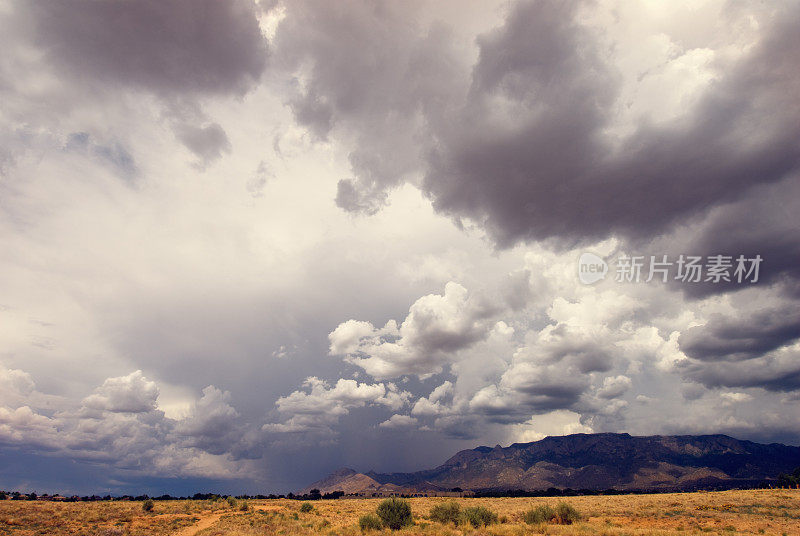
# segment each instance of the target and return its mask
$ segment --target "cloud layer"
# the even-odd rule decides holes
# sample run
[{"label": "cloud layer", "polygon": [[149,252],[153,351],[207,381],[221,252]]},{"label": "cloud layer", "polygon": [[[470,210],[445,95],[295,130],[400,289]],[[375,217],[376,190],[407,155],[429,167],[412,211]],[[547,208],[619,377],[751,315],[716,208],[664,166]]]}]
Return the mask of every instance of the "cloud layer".
[{"label": "cloud layer", "polygon": [[[92,474],[93,485],[119,494],[150,485],[162,492],[191,485],[227,492],[295,491],[340,465],[390,472],[432,466],[462,447],[539,439],[546,434],[620,430],[638,434],[724,432],[755,440],[800,443],[799,289],[800,125],[797,5],[731,5],[721,0],[666,5],[539,1],[377,4],[368,1],[90,2],[0,2],[0,386],[0,458],[47,464],[2,486],[91,493],[68,467]],[[721,255],[763,257],[758,283],[616,282],[614,260],[622,255]],[[584,251],[610,262],[607,278],[589,286],[577,280],[577,261]]]}]

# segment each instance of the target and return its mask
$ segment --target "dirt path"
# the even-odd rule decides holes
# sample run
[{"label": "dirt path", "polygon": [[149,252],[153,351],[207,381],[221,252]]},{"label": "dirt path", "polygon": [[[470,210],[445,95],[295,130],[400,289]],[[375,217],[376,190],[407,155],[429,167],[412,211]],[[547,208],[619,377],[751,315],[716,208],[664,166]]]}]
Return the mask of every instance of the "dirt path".
[{"label": "dirt path", "polygon": [[192,525],[184,528],[174,534],[174,536],[193,536],[199,532],[211,526],[215,523],[226,513],[231,513],[229,512],[218,512],[216,513],[207,513],[195,514],[196,517],[199,517],[199,521]]}]

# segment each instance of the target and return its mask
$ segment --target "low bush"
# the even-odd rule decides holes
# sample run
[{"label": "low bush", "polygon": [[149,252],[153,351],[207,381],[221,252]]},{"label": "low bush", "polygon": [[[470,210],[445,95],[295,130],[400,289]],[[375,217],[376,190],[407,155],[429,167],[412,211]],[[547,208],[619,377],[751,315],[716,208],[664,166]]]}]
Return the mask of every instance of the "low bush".
[{"label": "low bush", "polygon": [[389,498],[380,503],[376,511],[377,515],[381,520],[383,525],[393,530],[398,530],[402,528],[413,524],[411,508],[409,503],[404,500],[396,498]]},{"label": "low bush", "polygon": [[228,496],[226,499],[229,506],[229,507],[234,508],[236,508],[237,504],[237,500],[232,496]]},{"label": "low bush", "polygon": [[154,507],[154,501],[151,499],[146,499],[142,504],[142,510],[146,512],[150,512],[153,511]]},{"label": "low bush", "polygon": [[476,506],[474,507],[468,507],[463,510],[462,517],[465,522],[476,528],[483,526],[487,526],[498,522],[498,517],[496,513],[489,509],[483,506]]},{"label": "low bush", "polygon": [[452,523],[457,526],[461,519],[461,509],[459,504],[453,500],[445,503],[435,505],[431,509],[429,516],[432,521],[438,522],[444,524]]},{"label": "low bush", "polygon": [[307,513],[312,512],[314,508],[312,504],[308,502],[305,502],[300,505],[300,512],[303,513]]},{"label": "low bush", "polygon": [[523,516],[523,520],[528,524],[535,524],[548,523],[555,517],[555,513],[554,509],[547,505],[540,505],[527,511]]},{"label": "low bush", "polygon": [[569,525],[580,520],[582,515],[573,507],[567,503],[561,502],[554,508],[547,505],[540,505],[526,512],[523,517],[524,521],[529,524],[552,523],[562,525]]},{"label": "low bush", "polygon": [[555,510],[556,515],[554,520],[555,524],[568,525],[581,520],[581,514],[576,509],[567,503],[563,502],[558,504]]},{"label": "low bush", "polygon": [[383,526],[381,520],[374,514],[367,514],[360,517],[358,521],[360,530],[364,532],[372,530],[381,530]]},{"label": "low bush", "polygon": [[240,501],[239,510],[245,512],[249,511],[250,507],[248,502],[244,500]]}]

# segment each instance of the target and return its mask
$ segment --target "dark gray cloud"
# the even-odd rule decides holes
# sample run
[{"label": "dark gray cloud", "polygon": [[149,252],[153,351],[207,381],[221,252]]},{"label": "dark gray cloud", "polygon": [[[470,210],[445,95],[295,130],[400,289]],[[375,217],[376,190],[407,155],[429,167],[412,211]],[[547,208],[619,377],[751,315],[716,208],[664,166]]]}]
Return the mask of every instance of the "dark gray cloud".
[{"label": "dark gray cloud", "polygon": [[[691,227],[679,227],[661,250],[679,254],[721,254],[730,256],[735,260],[740,254],[750,259],[760,256],[763,260],[759,268],[758,285],[780,284],[788,295],[800,296],[800,288],[797,281],[800,262],[800,227],[794,214],[800,213],[800,177],[793,175],[776,184],[760,186],[744,199],[718,207],[711,211],[701,224]],[[680,289],[689,297],[696,298],[743,288],[733,280],[710,284],[680,285]]]},{"label": "dark gray cloud", "polygon": [[761,388],[770,391],[795,391],[800,390],[800,356],[797,349],[791,347],[778,350],[758,357],[735,363],[717,361],[711,362],[688,361],[680,364],[679,369],[687,379],[701,383],[710,388],[725,387],[754,388]]},{"label": "dark gray cloud", "polygon": [[771,391],[795,391],[800,389],[800,365],[798,361],[798,344],[800,340],[800,306],[792,294],[787,294],[781,286],[775,286],[775,296],[753,290],[738,293],[729,298],[732,312],[710,314],[705,324],[684,329],[677,340],[680,349],[687,358],[676,362],[676,369],[686,379],[713,388],[759,388]]},{"label": "dark gray cloud", "polygon": [[736,361],[755,358],[788,344],[800,337],[800,307],[793,303],[790,307],[758,311],[750,315],[733,317],[713,316],[706,325],[689,328],[680,335],[679,342],[681,350],[689,357],[705,361]]},{"label": "dark gray cloud", "polygon": [[218,159],[225,153],[229,153],[231,149],[231,144],[223,128],[217,123],[212,123],[201,127],[189,124],[183,124],[177,125],[175,129],[177,137],[183,144],[206,164]]},{"label": "dark gray cloud", "polygon": [[340,180],[336,203],[347,211],[372,214],[386,204],[386,189],[408,180],[412,181],[421,164],[420,153],[426,149],[418,144],[425,123],[445,110],[453,93],[452,84],[464,79],[468,69],[451,54],[448,29],[441,25],[426,26],[421,23],[419,6],[415,4],[390,4],[355,1],[343,2],[298,1],[286,3],[287,16],[279,27],[275,39],[276,61],[290,72],[308,72],[293,84],[288,102],[298,123],[306,127],[315,138],[324,140],[333,132],[352,147],[349,158],[354,177]]},{"label": "dark gray cloud", "polygon": [[[698,214],[715,205],[742,197],[753,185],[778,181],[800,167],[798,108],[795,99],[799,78],[796,25],[798,9],[786,13],[754,51],[727,71],[681,121],[662,126],[643,124],[616,149],[602,133],[609,125],[618,87],[615,71],[599,54],[599,40],[573,20],[573,11],[561,2],[519,3],[504,26],[479,39],[480,57],[474,70],[470,97],[450,130],[439,135],[437,149],[432,152],[423,187],[430,194],[437,209],[457,217],[466,216],[483,223],[502,246],[522,240],[557,238],[573,242],[613,235],[650,236],[661,234],[674,223]],[[501,121],[492,119],[501,105],[512,111]]]},{"label": "dark gray cloud", "polygon": [[246,434],[238,412],[230,403],[230,393],[221,391],[213,386],[207,386],[203,391],[203,396],[195,402],[190,414],[187,418],[176,425],[175,432],[184,439],[188,446],[199,448],[206,452],[218,455],[241,449],[241,443]]},{"label": "dark gray cloud", "polygon": [[[484,226],[500,246],[545,239],[576,243],[615,235],[633,238],[654,237],[719,205],[742,199],[756,185],[778,182],[800,168],[800,114],[795,97],[799,80],[797,23],[800,9],[786,6],[763,31],[764,38],[746,55],[726,67],[695,105],[684,110],[679,119],[663,123],[641,122],[630,136],[618,141],[606,133],[617,118],[621,80],[600,36],[579,22],[580,2],[519,2],[512,6],[503,25],[476,38],[479,54],[471,73],[455,59],[447,32],[426,29],[413,15],[402,18],[388,7],[349,5],[316,9],[294,2],[276,40],[278,53],[291,65],[311,65],[308,81],[292,102],[297,120],[321,138],[333,129],[349,133],[355,148],[350,156],[354,178],[340,181],[336,202],[346,210],[373,213],[385,203],[387,191],[403,181],[418,181],[438,210],[457,219],[468,218]],[[334,39],[346,33],[351,39]]]},{"label": "dark gray cloud", "polygon": [[88,77],[163,94],[191,92],[215,94],[228,93],[243,93],[259,79],[265,68],[267,56],[267,43],[259,28],[254,4],[245,0],[222,2],[211,0],[173,0],[107,1],[80,0],[73,2],[20,2],[16,7],[32,15],[35,30],[34,41],[48,52],[53,63],[63,75],[81,80]]}]

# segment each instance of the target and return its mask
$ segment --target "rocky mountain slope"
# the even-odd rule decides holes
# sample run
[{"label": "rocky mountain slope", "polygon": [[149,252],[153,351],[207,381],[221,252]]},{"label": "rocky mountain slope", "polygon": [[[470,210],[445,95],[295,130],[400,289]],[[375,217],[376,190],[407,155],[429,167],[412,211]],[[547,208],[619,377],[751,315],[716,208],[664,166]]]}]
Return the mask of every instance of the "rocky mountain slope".
[{"label": "rocky mountain slope", "polygon": [[750,484],[767,479],[773,479],[781,472],[787,473],[800,465],[800,447],[777,444],[762,444],[735,439],[726,435],[678,436],[639,436],[605,433],[548,437],[537,442],[512,444],[508,447],[483,447],[461,451],[436,468],[412,473],[379,474],[374,472],[358,473],[351,469],[341,470],[310,486],[325,492],[340,490],[350,493],[401,489],[406,491],[443,490],[458,487],[468,490],[543,490],[549,488],[598,489],[688,489],[721,484]]}]

